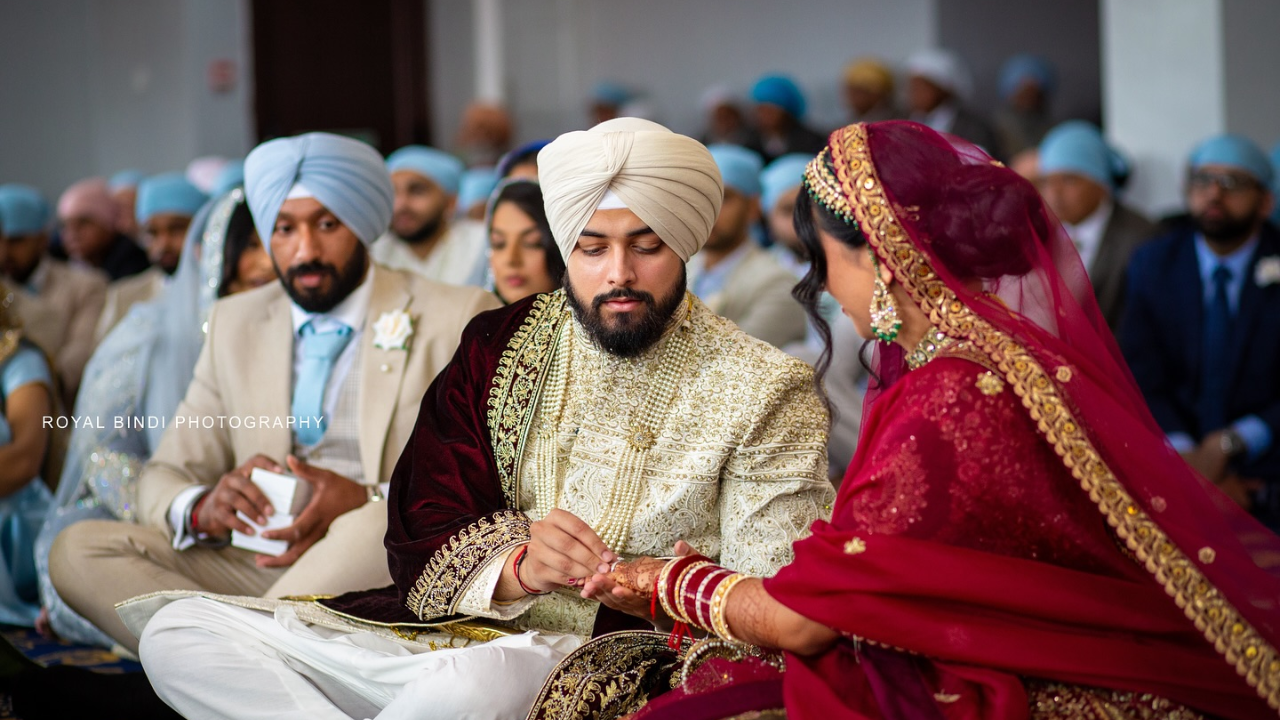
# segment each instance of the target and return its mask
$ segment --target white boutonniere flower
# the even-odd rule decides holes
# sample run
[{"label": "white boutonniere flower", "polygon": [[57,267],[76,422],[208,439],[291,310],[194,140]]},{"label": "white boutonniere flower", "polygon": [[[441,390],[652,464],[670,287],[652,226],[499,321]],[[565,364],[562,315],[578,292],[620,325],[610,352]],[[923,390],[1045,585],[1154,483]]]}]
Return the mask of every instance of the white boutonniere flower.
[{"label": "white boutonniere flower", "polygon": [[413,332],[412,320],[409,314],[403,310],[393,310],[382,314],[373,326],[375,347],[387,350],[403,350],[407,348],[407,343]]},{"label": "white boutonniere flower", "polygon": [[1268,256],[1258,260],[1255,270],[1255,283],[1260,287],[1266,287],[1276,283],[1280,283],[1280,256]]}]

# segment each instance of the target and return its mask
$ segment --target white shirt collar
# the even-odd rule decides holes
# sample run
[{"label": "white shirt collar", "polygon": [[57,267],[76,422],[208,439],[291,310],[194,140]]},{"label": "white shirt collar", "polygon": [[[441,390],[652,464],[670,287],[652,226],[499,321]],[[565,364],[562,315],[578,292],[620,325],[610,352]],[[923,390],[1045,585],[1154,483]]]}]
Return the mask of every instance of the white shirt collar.
[{"label": "white shirt collar", "polygon": [[324,330],[323,325],[332,324],[321,320],[341,322],[356,332],[361,332],[367,315],[372,296],[374,268],[371,261],[361,284],[336,306],[326,313],[309,313],[291,301],[290,308],[293,330],[296,336],[304,324],[313,319],[317,320],[317,330]]},{"label": "white shirt collar", "polygon": [[26,286],[32,290],[34,294],[38,294],[42,292],[47,281],[50,270],[50,262],[47,256],[42,256],[26,282]]},{"label": "white shirt collar", "polygon": [[1081,260],[1087,271],[1096,255],[1101,244],[1104,233],[1114,209],[1114,204],[1110,198],[1105,198],[1093,212],[1079,223],[1074,225],[1063,223],[1064,228],[1080,254]]},{"label": "white shirt collar", "polygon": [[917,116],[913,118],[938,132],[950,132],[954,124],[958,111],[957,105],[952,101],[948,100],[921,117]]}]

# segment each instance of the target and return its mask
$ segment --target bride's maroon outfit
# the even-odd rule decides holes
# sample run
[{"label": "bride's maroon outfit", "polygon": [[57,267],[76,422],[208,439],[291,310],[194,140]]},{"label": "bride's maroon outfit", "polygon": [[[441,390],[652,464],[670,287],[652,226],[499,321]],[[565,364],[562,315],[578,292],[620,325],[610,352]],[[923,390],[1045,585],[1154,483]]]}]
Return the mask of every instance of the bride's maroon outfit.
[{"label": "bride's maroon outfit", "polygon": [[[862,437],[829,521],[815,523],[812,536],[795,544],[795,561],[764,584],[774,600],[843,634],[831,649],[812,658],[787,655],[781,693],[790,718],[935,718],[1274,717],[1280,704],[1280,584],[1274,575],[1280,542],[1196,474],[1165,444],[1096,306],[1083,268],[1068,238],[1029,185],[976,148],[911,122],[851,126],[835,132],[818,163],[842,194],[874,251],[946,338],[934,357],[912,371],[898,345],[879,345],[874,369],[880,380],[865,405]],[[762,672],[715,660],[704,665],[691,685],[653,701],[640,717],[707,717],[735,691],[710,675],[750,678],[758,695]],[[814,189],[814,164],[805,186]]]}]

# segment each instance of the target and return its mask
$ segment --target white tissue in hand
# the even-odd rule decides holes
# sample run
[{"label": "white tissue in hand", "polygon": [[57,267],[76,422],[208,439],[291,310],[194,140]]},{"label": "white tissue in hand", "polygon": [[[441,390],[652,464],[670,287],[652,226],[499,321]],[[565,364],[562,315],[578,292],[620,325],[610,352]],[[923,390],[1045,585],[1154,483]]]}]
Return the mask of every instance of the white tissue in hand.
[{"label": "white tissue in hand", "polygon": [[255,535],[246,535],[236,530],[232,530],[232,545],[245,550],[278,557],[288,549],[289,544],[287,540],[268,539],[261,537],[261,533],[267,530],[274,530],[284,528],[292,525],[295,519],[293,515],[275,515],[268,517],[266,525],[259,525],[241,512],[237,511],[237,517],[254,529]]}]

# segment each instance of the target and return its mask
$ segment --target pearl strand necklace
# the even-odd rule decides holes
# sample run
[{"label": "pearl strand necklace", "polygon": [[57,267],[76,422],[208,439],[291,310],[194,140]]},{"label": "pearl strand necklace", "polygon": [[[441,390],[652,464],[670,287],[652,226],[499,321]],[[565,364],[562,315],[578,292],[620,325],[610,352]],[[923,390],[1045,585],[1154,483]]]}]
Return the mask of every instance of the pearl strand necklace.
[{"label": "pearl strand necklace", "polygon": [[[620,552],[628,538],[630,525],[644,488],[643,475],[648,452],[656,442],[664,415],[670,407],[679,388],[679,377],[692,358],[692,296],[685,303],[684,316],[657,361],[658,369],[638,418],[633,424],[617,466],[614,481],[611,485],[605,513],[595,530],[610,549]],[[535,481],[536,507],[544,515],[558,504],[560,481],[558,463],[559,450],[555,435],[562,419],[567,391],[571,342],[562,336],[542,394],[540,411],[546,419],[536,441],[537,477]],[[566,322],[566,330],[573,324]]]}]

